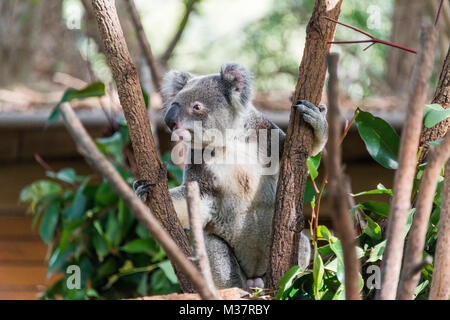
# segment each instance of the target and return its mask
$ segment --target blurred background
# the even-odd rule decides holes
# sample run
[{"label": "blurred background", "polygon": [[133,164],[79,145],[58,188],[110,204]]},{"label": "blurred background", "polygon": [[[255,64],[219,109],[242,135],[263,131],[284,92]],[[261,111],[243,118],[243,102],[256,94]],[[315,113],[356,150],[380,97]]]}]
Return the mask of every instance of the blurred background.
[{"label": "blurred background", "polygon": [[[98,146],[115,161],[123,176],[132,182],[134,170],[127,133],[110,70],[106,62],[90,0],[1,0],[0,8],[0,299],[16,299],[46,297],[92,298],[99,297],[115,298],[175,292],[178,288],[164,253],[132,216],[113,192],[86,164],[60,121],[46,127],[47,117],[68,88],[80,89],[91,83],[101,81],[106,85],[106,94],[102,97],[74,100],[72,105],[93,137],[97,138]],[[254,105],[282,128],[286,129],[291,104],[290,99],[297,81],[298,68],[304,47],[306,26],[314,5],[313,0],[151,0],[135,0],[146,34],[161,70],[178,69],[198,74],[217,73],[224,62],[232,61],[244,64],[254,75]],[[349,121],[357,107],[382,117],[399,133],[404,119],[404,100],[416,55],[393,48],[377,44],[365,51],[363,44],[333,45],[332,51],[340,53],[339,72],[343,117]],[[344,0],[339,20],[362,29],[379,38],[417,49],[420,26],[424,22],[432,22],[439,0],[386,0],[370,1]],[[125,1],[117,0],[116,5],[130,52],[139,71],[144,93],[148,98],[154,133],[158,137],[161,154],[167,162],[171,145],[168,134],[162,122],[161,101],[153,86],[149,68],[144,57]],[[354,193],[375,188],[378,182],[391,188],[394,171],[380,167],[370,157],[353,126],[343,144],[343,155]],[[440,24],[439,45],[436,49],[435,66],[430,91],[434,89],[449,44],[450,32],[450,3],[445,2]],[[69,260],[84,266],[83,284],[91,289],[67,294],[62,287],[63,271]],[[365,36],[338,25],[335,40],[362,40]],[[169,178],[172,186],[180,183],[181,169],[170,165]],[[321,223],[330,224],[330,211],[325,198],[321,211]],[[304,205],[309,216],[310,206]]]}]

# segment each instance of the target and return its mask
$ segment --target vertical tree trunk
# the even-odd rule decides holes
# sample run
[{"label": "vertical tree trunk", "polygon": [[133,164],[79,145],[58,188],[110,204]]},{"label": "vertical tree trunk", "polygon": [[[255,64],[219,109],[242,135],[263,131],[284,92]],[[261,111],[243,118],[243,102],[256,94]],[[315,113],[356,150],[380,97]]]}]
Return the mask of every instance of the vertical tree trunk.
[{"label": "vertical tree trunk", "polygon": [[328,178],[329,182],[328,187],[331,207],[334,208],[332,216],[334,229],[335,229],[341,242],[344,261],[345,283],[345,292],[347,300],[360,300],[361,298],[359,291],[359,280],[360,264],[356,254],[356,236],[351,217],[347,191],[343,186],[350,185],[348,178],[344,173],[342,166],[341,133],[342,129],[341,122],[341,115],[338,102],[339,96],[338,74],[337,69],[339,58],[338,54],[330,54],[328,57],[329,79],[328,84],[328,98],[329,108],[328,112],[329,132],[329,138],[327,144],[327,153],[326,162]]},{"label": "vertical tree trunk", "polygon": [[445,181],[442,190],[442,196],[441,213],[439,226],[438,237],[434,260],[434,269],[429,299],[432,300],[450,300],[450,279],[449,275],[450,271],[450,160],[446,162]]},{"label": "vertical tree trunk", "polygon": [[[444,108],[450,108],[450,46],[443,66],[437,86],[432,103],[439,104]],[[431,128],[424,127],[421,136],[421,144],[423,148],[420,158],[420,162],[424,162],[426,157],[429,146],[425,143],[439,139],[445,136],[450,126],[450,118],[445,119],[447,120],[442,121]]]},{"label": "vertical tree trunk", "polygon": [[[422,0],[395,0],[394,11],[392,19],[392,25],[391,42],[397,43],[416,50],[418,42],[418,38],[423,19],[426,14],[426,1]],[[389,48],[387,60],[387,66],[386,81],[391,91],[395,94],[406,94],[409,87],[409,80],[411,77],[416,57],[412,54],[406,52],[395,48]]]},{"label": "vertical tree trunk", "polygon": [[436,28],[429,26],[422,29],[421,36],[421,48],[418,54],[409,94],[407,115],[404,127],[402,131],[400,148],[398,160],[399,165],[395,175],[393,190],[394,194],[391,204],[388,226],[386,234],[387,242],[383,257],[381,275],[381,288],[378,297],[379,299],[388,300],[395,299],[397,291],[403,253],[405,227],[411,206],[410,204],[413,181],[416,169],[416,160],[423,119],[424,110],[424,106],[428,89],[428,84],[432,71],[437,33]]},{"label": "vertical tree trunk", "polygon": [[[281,160],[279,178],[276,194],[275,212],[273,219],[273,232],[267,280],[269,288],[276,290],[278,282],[288,269],[298,262],[298,246],[300,234],[304,224],[303,209],[303,199],[307,176],[306,161],[311,152],[312,140],[312,129],[304,122],[300,113],[292,109],[290,117],[283,153]],[[320,103],[327,70],[326,56],[331,46],[328,42],[334,38],[336,24],[320,17],[327,16],[338,21],[342,0],[316,0],[312,15],[307,27],[306,43],[301,63],[294,97],[294,101],[301,99],[309,100],[316,105]]]},{"label": "vertical tree trunk", "polygon": [[[147,198],[147,204],[186,256],[193,256],[188,240],[176,215],[168,189],[166,167],[160,162],[150,128],[150,123],[148,118],[136,68],[132,63],[119,21],[113,0],[92,0],[93,6],[99,29],[103,39],[105,52],[117,86],[120,100],[130,132],[130,137],[136,158],[140,177],[154,184]],[[179,267],[175,265],[175,271],[178,277],[182,290],[186,292],[193,292],[192,283],[179,271]]]}]

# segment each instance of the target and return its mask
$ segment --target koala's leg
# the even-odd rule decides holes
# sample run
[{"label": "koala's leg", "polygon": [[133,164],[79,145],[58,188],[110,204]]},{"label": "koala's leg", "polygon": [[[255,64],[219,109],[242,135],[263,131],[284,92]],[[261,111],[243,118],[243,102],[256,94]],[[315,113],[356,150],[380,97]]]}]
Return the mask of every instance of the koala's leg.
[{"label": "koala's leg", "polygon": [[234,287],[242,288],[246,288],[246,283],[247,279],[238,262],[232,250],[224,240],[217,236],[212,234],[205,234],[205,244],[211,268],[212,276],[215,284],[218,289],[222,289]]},{"label": "koala's leg", "polygon": [[328,136],[328,126],[326,117],[327,113],[327,108],[323,103],[317,107],[309,101],[303,100],[299,100],[294,107],[302,114],[303,118],[307,123],[311,125],[314,131],[314,139],[312,149],[312,155],[318,154],[324,147],[326,143]]}]

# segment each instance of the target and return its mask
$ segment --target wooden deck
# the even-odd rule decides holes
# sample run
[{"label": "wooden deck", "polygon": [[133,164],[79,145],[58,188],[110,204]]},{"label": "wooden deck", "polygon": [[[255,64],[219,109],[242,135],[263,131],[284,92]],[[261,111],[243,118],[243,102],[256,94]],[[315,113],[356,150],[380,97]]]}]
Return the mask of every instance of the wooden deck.
[{"label": "wooden deck", "polygon": [[[7,162],[0,163],[0,279],[0,299],[39,299],[39,293],[44,291],[56,278],[47,279],[47,264],[45,260],[48,249],[39,236],[39,224],[34,231],[31,226],[32,216],[26,213],[27,204],[19,203],[20,191],[27,185],[39,179],[46,179],[44,170],[35,161],[20,161],[16,162]],[[78,160],[71,160],[67,161],[49,161],[56,170],[66,167],[74,167],[81,175],[91,171],[89,167],[83,162]]]},{"label": "wooden deck", "polygon": [[31,216],[17,215],[0,215],[0,299],[37,299],[40,293],[53,282],[55,278],[47,279],[47,266],[45,261],[46,251],[46,246],[41,240],[37,231],[31,229]]}]

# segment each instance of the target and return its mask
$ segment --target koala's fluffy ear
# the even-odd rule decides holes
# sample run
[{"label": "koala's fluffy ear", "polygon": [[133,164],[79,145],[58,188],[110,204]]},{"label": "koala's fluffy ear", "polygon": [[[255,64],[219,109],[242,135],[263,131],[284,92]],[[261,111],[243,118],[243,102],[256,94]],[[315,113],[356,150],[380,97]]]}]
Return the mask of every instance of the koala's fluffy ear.
[{"label": "koala's fluffy ear", "polygon": [[220,76],[230,97],[230,101],[233,101],[237,97],[240,103],[245,106],[251,98],[252,94],[252,76],[248,70],[242,66],[238,64],[234,63],[228,63],[223,65],[220,72]]},{"label": "koala's fluffy ear", "polygon": [[165,74],[161,89],[161,93],[163,100],[163,104],[166,106],[176,95],[180,91],[181,91],[186,84],[193,76],[193,75],[187,72],[172,70]]}]

